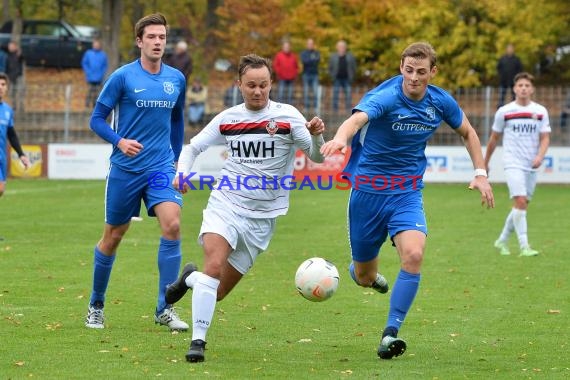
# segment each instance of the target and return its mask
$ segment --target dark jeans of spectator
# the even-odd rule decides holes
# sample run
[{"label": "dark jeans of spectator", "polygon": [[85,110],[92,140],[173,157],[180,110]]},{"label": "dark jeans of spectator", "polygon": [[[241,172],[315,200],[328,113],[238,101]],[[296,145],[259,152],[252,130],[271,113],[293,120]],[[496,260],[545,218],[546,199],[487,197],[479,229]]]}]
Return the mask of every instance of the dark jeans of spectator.
[{"label": "dark jeans of spectator", "polygon": [[346,79],[335,79],[333,83],[333,102],[332,106],[334,112],[338,112],[339,108],[339,94],[341,90],[343,91],[345,104],[345,111],[350,112],[352,108],[352,92],[351,83]]},{"label": "dark jeans of spectator", "polygon": [[311,102],[312,104],[313,110],[316,110],[319,104],[318,99],[318,94],[319,78],[318,74],[303,74],[302,78],[303,82],[303,88],[304,108],[307,113],[311,108]]},{"label": "dark jeans of spectator", "polygon": [[96,103],[97,99],[98,96],[101,89],[101,82],[89,82],[88,85],[88,90],[85,102],[85,106],[89,108],[90,107],[94,107]]},{"label": "dark jeans of spectator", "polygon": [[294,80],[279,80],[278,85],[278,101],[282,103],[293,104],[293,88]]},{"label": "dark jeans of spectator", "polygon": [[515,95],[513,89],[512,91],[512,86],[510,87],[505,87],[501,86],[499,89],[499,101],[497,107],[498,108],[504,105],[505,103],[507,93],[510,92],[511,96],[512,101],[513,100],[515,99]]}]

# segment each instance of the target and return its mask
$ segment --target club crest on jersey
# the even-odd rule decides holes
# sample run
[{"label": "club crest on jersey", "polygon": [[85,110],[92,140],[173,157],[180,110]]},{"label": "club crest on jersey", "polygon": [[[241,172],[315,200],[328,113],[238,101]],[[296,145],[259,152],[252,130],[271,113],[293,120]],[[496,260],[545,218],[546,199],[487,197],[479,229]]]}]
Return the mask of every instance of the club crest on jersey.
[{"label": "club crest on jersey", "polygon": [[266,127],[266,129],[268,132],[270,136],[274,136],[277,133],[278,129],[277,123],[273,120],[274,119],[270,120]]},{"label": "club crest on jersey", "polygon": [[164,91],[169,95],[173,94],[174,92],[174,86],[172,82],[164,82],[163,85]]},{"label": "club crest on jersey", "polygon": [[426,110],[426,115],[428,119],[428,120],[432,121],[435,120],[435,109],[432,107],[427,107]]}]

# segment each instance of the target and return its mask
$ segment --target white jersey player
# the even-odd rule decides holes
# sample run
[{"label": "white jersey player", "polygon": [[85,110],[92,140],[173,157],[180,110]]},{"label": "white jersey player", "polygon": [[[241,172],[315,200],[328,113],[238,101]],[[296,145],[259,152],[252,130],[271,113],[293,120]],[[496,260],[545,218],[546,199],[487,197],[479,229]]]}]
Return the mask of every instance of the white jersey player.
[{"label": "white jersey player", "polygon": [[169,286],[165,298],[171,303],[177,302],[189,288],[193,289],[192,300],[192,341],[186,357],[189,362],[203,362],[207,331],[211,324],[216,302],[223,299],[234,287],[253,265],[258,254],[267,248],[274,231],[277,216],[287,214],[290,184],[296,149],[300,147],[313,161],[321,162],[325,159],[319,150],[323,143],[324,122],[316,116],[308,123],[298,110],[291,105],[278,103],[269,100],[271,85],[271,63],[266,59],[252,54],[241,58],[238,70],[238,84],[245,102],[221,112],[196,136],[183,149],[178,162],[178,174],[172,184],[183,194],[193,187],[191,181],[198,179],[190,172],[195,158],[210,146],[216,144],[225,144],[227,149],[227,159],[216,183],[213,187],[203,218],[199,239],[204,251],[204,268],[200,273],[194,264],[187,264],[176,282]]},{"label": "white jersey player", "polygon": [[531,74],[524,72],[516,75],[514,81],[515,100],[498,109],[496,113],[491,135],[486,149],[485,163],[488,169],[489,161],[502,134],[503,136],[503,158],[506,178],[510,196],[513,201],[513,208],[507,217],[501,234],[494,246],[499,249],[502,255],[509,255],[508,238],[513,231],[517,233],[521,256],[535,256],[539,253],[529,246],[527,231],[527,220],[526,216],[528,205],[535,191],[537,170],[541,165],[549,145],[551,128],[549,121],[548,111],[541,105],[532,101],[531,97],[534,92],[534,79]]}]

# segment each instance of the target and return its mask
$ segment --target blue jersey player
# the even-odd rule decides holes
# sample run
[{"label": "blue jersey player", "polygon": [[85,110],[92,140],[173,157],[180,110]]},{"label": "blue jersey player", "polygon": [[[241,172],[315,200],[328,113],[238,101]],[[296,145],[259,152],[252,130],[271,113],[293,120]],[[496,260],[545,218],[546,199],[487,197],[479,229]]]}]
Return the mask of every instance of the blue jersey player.
[{"label": "blue jersey player", "polygon": [[7,74],[0,72],[0,197],[2,196],[5,190],[8,169],[7,160],[7,154],[5,150],[7,146],[6,141],[7,138],[11,145],[17,153],[20,160],[26,169],[31,165],[30,161],[23,151],[14,127],[13,110],[7,103],[3,102],[3,99],[8,89],[9,81]]},{"label": "blue jersey player", "polygon": [[[161,229],[161,234],[158,252],[159,283],[158,302],[154,318],[156,323],[167,326],[173,330],[187,330],[189,325],[179,319],[172,306],[166,303],[164,294],[167,285],[177,279],[181,260],[180,237],[180,210],[183,202],[180,195],[171,185],[175,171],[174,165],[182,148],[184,129],[183,119],[186,83],[181,72],[161,62],[165,47],[168,23],[162,14],[152,14],[142,18],[135,25],[136,42],[141,51],[140,59],[117,69],[109,78],[101,91],[91,118],[90,125],[93,131],[103,139],[113,145],[105,195],[105,225],[103,235],[94,250],[94,268],[92,292],[85,325],[90,328],[104,328],[103,309],[106,291],[117,249],[128,228],[132,217],[139,215],[141,200],[145,203],[149,216],[156,216]],[[105,122],[113,110],[111,126]]]},{"label": "blue jersey player", "polygon": [[353,111],[352,115],[342,123],[333,139],[321,147],[322,154],[328,156],[339,150],[344,151],[352,138],[352,152],[343,177],[352,184],[348,210],[349,237],[352,259],[349,271],[356,283],[364,287],[371,287],[382,293],[388,292],[388,284],[385,278],[377,272],[379,251],[388,234],[400,257],[401,268],[392,289],[388,318],[377,353],[380,358],[387,359],[401,355],[406,349],[406,342],[396,336],[412,304],[418,289],[427,232],[427,226],[422,199],[423,177],[426,167],[425,144],[443,121],[462,137],[475,169],[475,176],[469,187],[480,190],[482,203],[494,208],[493,193],[487,179],[479,138],[458,104],[447,92],[428,83],[436,73],[436,55],[432,46],[422,42],[409,45],[402,53],[400,67],[401,75],[391,78],[366,94]]}]

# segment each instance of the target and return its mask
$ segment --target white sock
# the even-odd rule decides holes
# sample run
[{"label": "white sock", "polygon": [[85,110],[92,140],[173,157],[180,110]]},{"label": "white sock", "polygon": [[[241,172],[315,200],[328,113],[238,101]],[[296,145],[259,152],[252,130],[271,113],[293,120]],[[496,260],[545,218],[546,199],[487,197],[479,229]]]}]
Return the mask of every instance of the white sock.
[{"label": "white sock", "polygon": [[210,327],[214,312],[217,299],[217,289],[221,280],[214,278],[202,273],[201,272],[193,288],[192,301],[192,310],[193,326],[192,340],[200,339],[206,342],[206,335],[209,327]]},{"label": "white sock", "polygon": [[519,245],[521,249],[527,248],[530,245],[528,244],[527,227],[526,210],[513,209],[513,222],[514,228],[517,234],[519,242]]},{"label": "white sock", "polygon": [[195,271],[191,273],[185,280],[186,285],[190,288],[193,289],[195,284],[198,279],[202,274],[202,272],[196,271]]},{"label": "white sock", "polygon": [[516,209],[512,208],[505,221],[505,223],[502,231],[500,237],[499,235],[499,240],[503,242],[507,242],[510,236],[514,229],[513,218],[513,214]]}]

